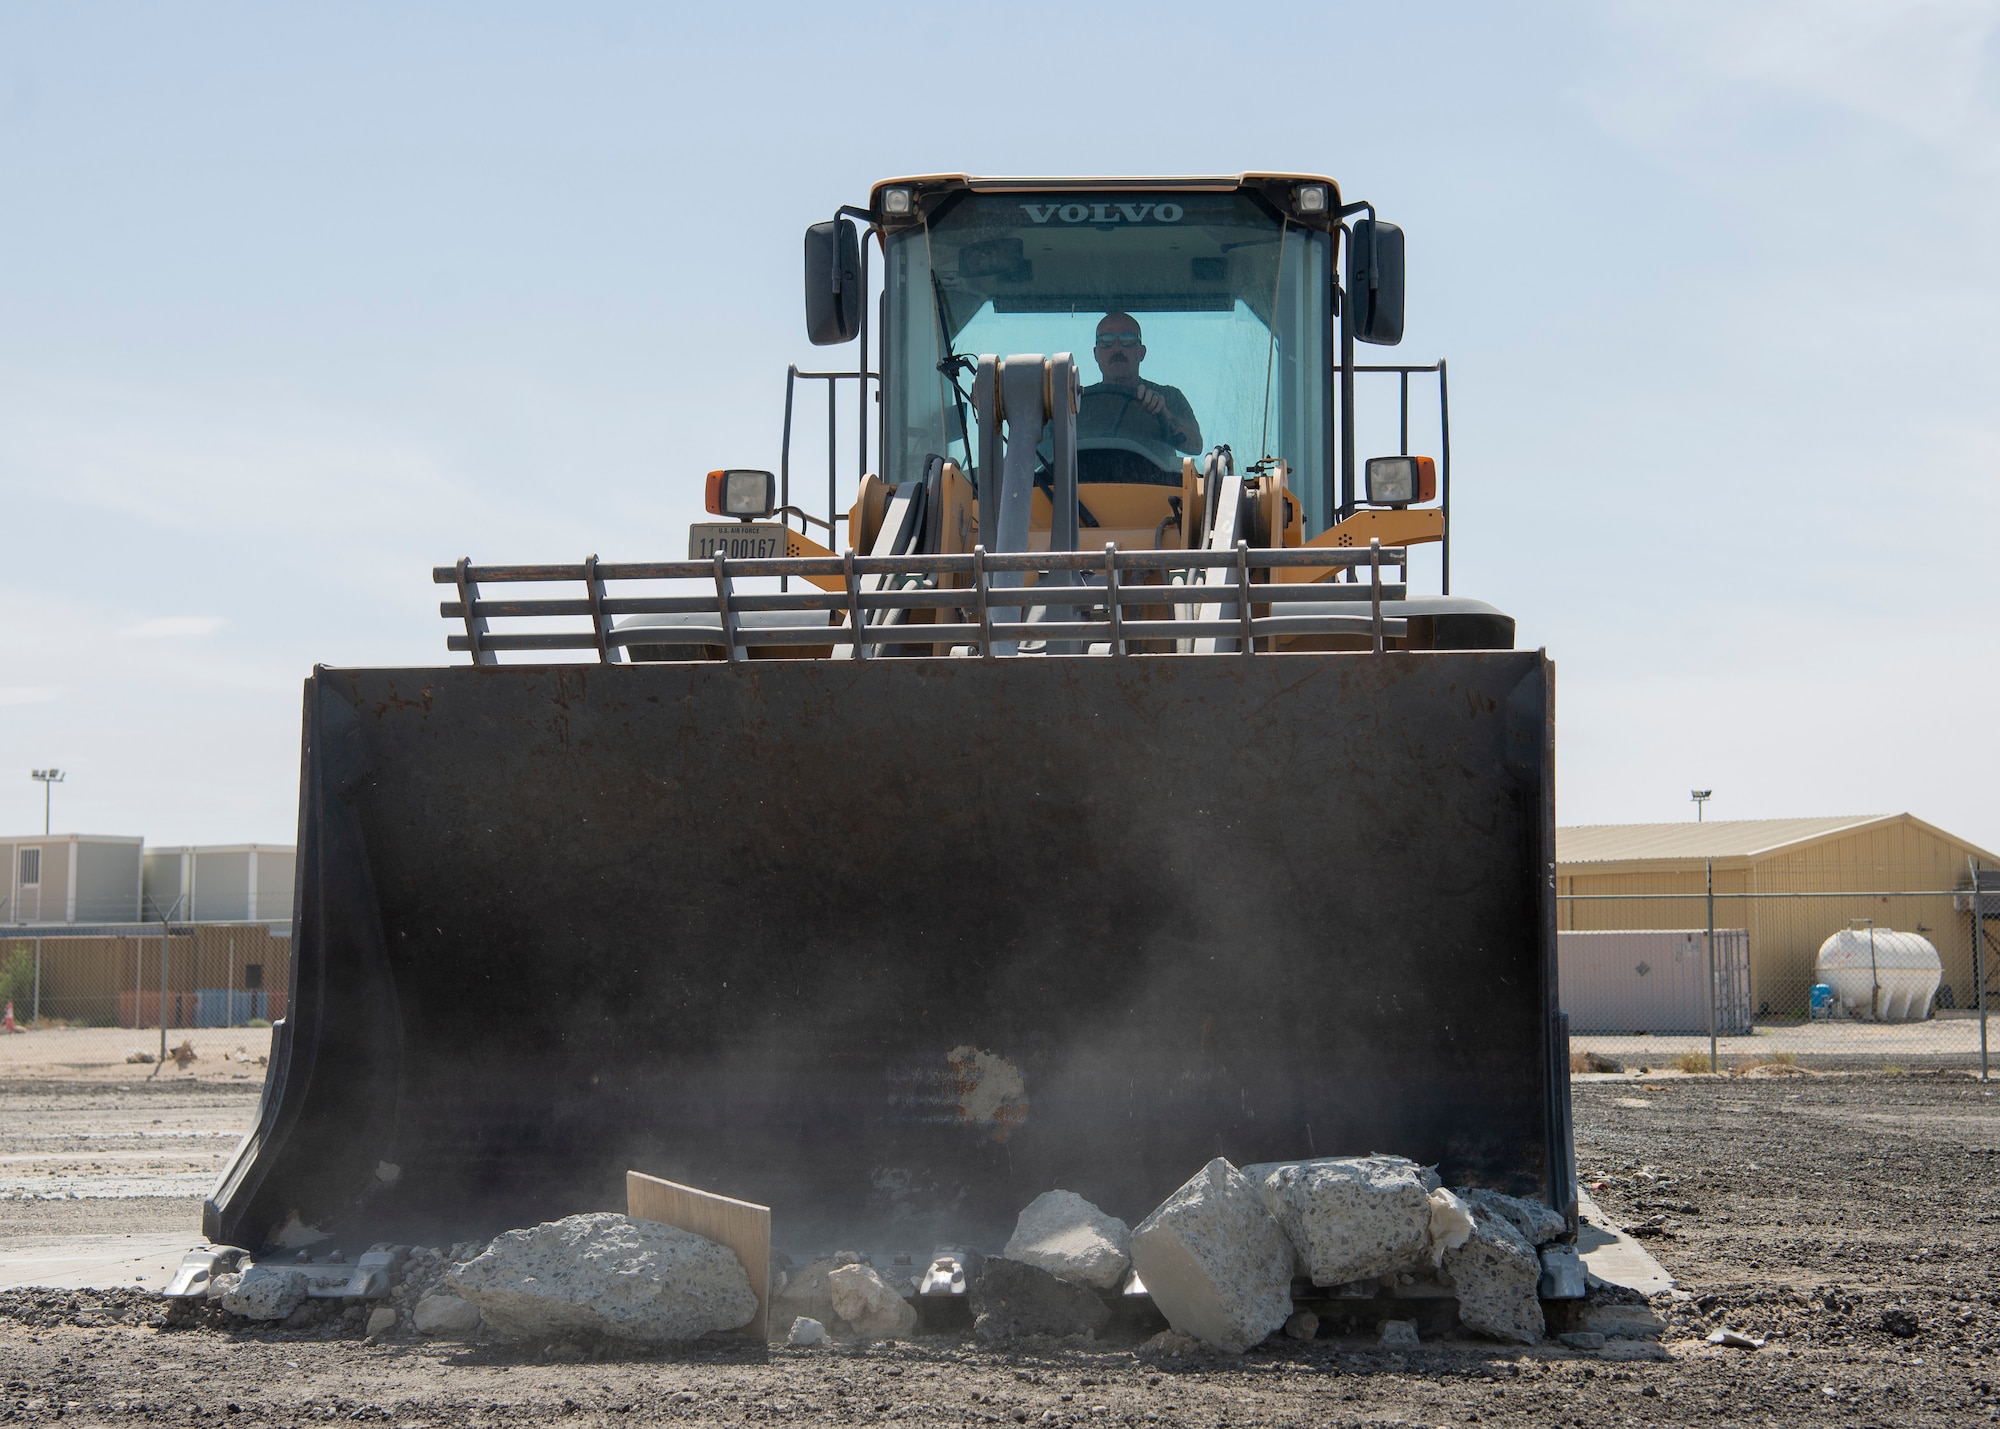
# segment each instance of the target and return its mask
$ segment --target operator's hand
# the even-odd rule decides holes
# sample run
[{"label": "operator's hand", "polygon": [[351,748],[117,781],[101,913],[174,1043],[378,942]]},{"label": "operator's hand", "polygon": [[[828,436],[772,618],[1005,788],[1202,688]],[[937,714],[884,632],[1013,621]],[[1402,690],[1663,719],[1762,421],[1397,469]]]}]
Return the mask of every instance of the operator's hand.
[{"label": "operator's hand", "polygon": [[1158,390],[1140,381],[1135,388],[1135,402],[1146,412],[1162,419],[1171,437],[1185,443],[1191,435],[1177,416],[1168,411],[1166,399]]}]

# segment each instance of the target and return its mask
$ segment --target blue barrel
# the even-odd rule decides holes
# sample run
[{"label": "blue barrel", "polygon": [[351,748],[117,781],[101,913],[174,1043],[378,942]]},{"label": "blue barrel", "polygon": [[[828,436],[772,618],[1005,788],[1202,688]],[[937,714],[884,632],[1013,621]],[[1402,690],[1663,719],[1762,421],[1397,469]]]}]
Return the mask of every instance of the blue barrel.
[{"label": "blue barrel", "polygon": [[1832,986],[1821,983],[1812,985],[1809,993],[1811,1018],[1822,1019],[1829,1017],[1834,997]]}]

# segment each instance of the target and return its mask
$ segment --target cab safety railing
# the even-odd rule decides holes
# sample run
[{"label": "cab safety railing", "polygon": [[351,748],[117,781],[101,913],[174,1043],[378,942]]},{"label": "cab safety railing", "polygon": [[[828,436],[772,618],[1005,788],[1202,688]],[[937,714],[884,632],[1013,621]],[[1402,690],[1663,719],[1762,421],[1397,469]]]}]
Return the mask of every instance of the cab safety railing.
[{"label": "cab safety railing", "polygon": [[[550,565],[474,565],[469,558],[432,570],[435,583],[455,587],[458,598],[440,602],[441,617],[464,622],[464,633],[447,636],[448,648],[488,665],[505,652],[591,651],[606,664],[629,646],[721,646],[732,661],[746,658],[748,647],[836,647],[846,656],[865,659],[883,647],[945,645],[985,658],[1019,653],[1025,643],[1044,653],[1131,653],[1132,642],[1172,640],[1195,653],[1252,653],[1275,637],[1362,636],[1377,653],[1407,632],[1405,620],[1383,614],[1383,602],[1405,599],[1406,586],[1382,581],[1382,566],[1403,562],[1406,552],[1374,542],[1368,548],[1236,549],[1209,551],[1120,550],[1113,543],[1096,552],[989,552],[978,546],[969,554],[747,558],[635,563],[598,561]],[[1367,568],[1366,582],[1254,580],[1255,572],[1330,567]],[[839,578],[839,590],[737,591],[736,581],[757,577]],[[484,585],[580,583],[581,597],[495,598]],[[587,618],[590,628],[553,631],[493,631],[490,620],[522,618]],[[613,582],[701,580],[701,593],[613,595]],[[680,625],[618,625],[621,616],[707,617]],[[806,622],[745,621],[773,613],[797,614]],[[937,612],[933,623],[907,623],[917,611]],[[1324,609],[1328,604],[1364,607],[1355,614]],[[1170,617],[1145,612],[1169,606]]]}]

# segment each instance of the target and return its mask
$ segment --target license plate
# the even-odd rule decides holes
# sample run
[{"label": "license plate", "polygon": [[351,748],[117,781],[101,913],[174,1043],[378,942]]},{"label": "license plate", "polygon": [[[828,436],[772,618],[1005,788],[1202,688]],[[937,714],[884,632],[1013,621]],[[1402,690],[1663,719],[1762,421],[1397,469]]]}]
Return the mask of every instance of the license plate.
[{"label": "license plate", "polygon": [[689,560],[710,560],[718,553],[730,559],[781,557],[785,555],[787,528],[783,523],[752,523],[731,522],[694,524],[690,526]]}]

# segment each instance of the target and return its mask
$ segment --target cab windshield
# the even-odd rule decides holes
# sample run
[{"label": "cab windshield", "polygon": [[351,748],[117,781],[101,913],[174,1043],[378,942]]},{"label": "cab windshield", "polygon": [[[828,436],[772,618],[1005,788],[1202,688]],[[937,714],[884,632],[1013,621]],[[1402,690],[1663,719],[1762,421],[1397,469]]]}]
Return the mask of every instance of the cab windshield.
[{"label": "cab windshield", "polygon": [[1262,457],[1285,460],[1310,533],[1325,527],[1331,468],[1331,247],[1325,234],[1292,223],[1249,193],[962,193],[919,226],[888,237],[885,476],[892,481],[919,480],[929,455],[945,456],[969,471],[976,463],[976,427],[970,413],[971,363],[982,355],[1074,353],[1084,391],[1079,430],[1079,482],[1180,484],[1181,457],[1228,445],[1240,470]]}]

